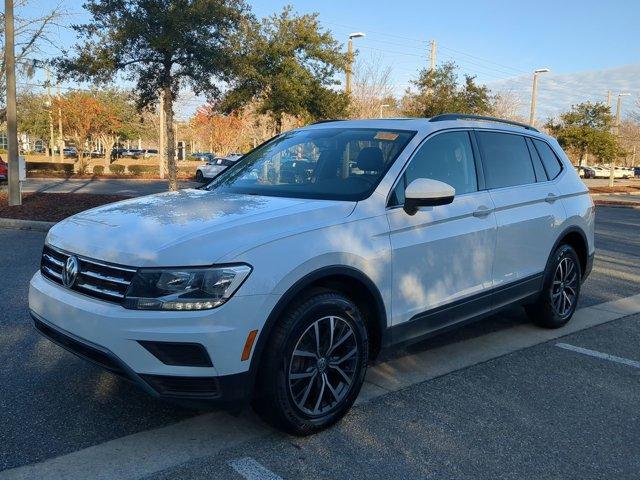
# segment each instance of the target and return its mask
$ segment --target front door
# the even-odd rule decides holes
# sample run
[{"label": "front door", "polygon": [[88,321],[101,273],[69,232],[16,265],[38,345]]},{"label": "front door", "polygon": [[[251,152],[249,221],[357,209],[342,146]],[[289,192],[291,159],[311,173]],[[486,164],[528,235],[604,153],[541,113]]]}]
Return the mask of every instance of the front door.
[{"label": "front door", "polygon": [[[492,286],[492,270],[496,237],[496,223],[493,203],[489,193],[483,189],[476,172],[476,163],[469,132],[462,130],[441,133],[429,138],[418,150],[410,161],[392,196],[387,216],[389,221],[393,271],[392,316],[394,342],[426,334],[442,327],[488,311],[490,307],[488,292]],[[408,215],[402,208],[405,187],[417,178],[429,178],[443,181],[454,187],[456,192],[453,202],[448,205],[421,208],[415,215]]]}]

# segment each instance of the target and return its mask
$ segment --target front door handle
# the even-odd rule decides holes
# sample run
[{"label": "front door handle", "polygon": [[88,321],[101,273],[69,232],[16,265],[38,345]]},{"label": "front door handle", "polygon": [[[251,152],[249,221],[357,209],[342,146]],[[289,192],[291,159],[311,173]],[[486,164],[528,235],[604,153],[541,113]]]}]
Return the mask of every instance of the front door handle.
[{"label": "front door handle", "polygon": [[480,205],[473,213],[473,217],[483,218],[489,215],[489,214],[494,210],[483,205]]},{"label": "front door handle", "polygon": [[555,194],[551,193],[549,193],[545,199],[546,202],[548,203],[552,203],[556,201],[557,200],[557,196]]}]

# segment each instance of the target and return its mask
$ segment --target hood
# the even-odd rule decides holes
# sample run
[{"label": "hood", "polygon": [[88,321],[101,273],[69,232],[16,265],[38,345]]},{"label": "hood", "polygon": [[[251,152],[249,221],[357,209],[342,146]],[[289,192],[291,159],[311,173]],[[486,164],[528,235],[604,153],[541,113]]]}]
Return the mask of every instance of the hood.
[{"label": "hood", "polygon": [[126,200],[88,210],[61,221],[50,230],[46,241],[53,246],[90,258],[132,266],[191,266],[212,264],[229,253],[243,248],[250,248],[280,237],[338,222],[353,211],[356,202],[302,199],[234,194],[189,189]]}]

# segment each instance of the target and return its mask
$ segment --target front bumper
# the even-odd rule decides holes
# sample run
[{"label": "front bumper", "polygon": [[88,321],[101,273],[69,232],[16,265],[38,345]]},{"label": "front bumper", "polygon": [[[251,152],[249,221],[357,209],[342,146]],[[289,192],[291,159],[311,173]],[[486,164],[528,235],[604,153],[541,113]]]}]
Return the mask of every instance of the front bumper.
[{"label": "front bumper", "polygon": [[199,400],[216,401],[223,404],[235,404],[249,398],[250,394],[249,372],[240,374],[212,377],[165,376],[137,374],[113,353],[103,347],[91,343],[56,327],[31,311],[32,316],[36,330],[45,337],[70,352],[110,372],[131,380],[148,393],[157,397],[181,400]]},{"label": "front bumper", "polygon": [[[249,331],[256,330],[261,332],[263,324],[275,301],[272,295],[252,295],[235,297],[220,307],[208,311],[175,312],[126,310],[119,305],[101,301],[65,288],[47,279],[37,272],[31,280],[29,292],[29,307],[37,329],[49,339],[76,354],[112,372],[130,379],[154,396],[225,402],[233,402],[250,396],[249,370],[252,359],[240,360]],[[205,350],[210,362],[207,366],[186,366],[179,363],[166,363],[142,345],[149,342],[165,342],[171,344],[197,344]]]}]

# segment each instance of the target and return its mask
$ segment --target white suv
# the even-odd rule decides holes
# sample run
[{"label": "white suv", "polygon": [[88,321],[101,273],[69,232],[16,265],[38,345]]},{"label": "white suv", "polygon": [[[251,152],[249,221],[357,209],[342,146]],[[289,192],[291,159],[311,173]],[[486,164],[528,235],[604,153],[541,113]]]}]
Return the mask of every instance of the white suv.
[{"label": "white suv", "polygon": [[532,128],[496,119],[450,114],[427,119],[358,120],[324,122],[284,133],[257,148],[203,189],[191,189],[128,200],[86,211],[58,223],[47,235],[40,269],[30,281],[29,305],[37,330],[69,350],[131,379],[153,395],[184,400],[214,400],[237,408],[250,400],[261,416],[294,434],[307,434],[331,425],[347,412],[359,393],[368,363],[384,348],[424,338],[515,304],[524,305],[532,320],[545,327],[561,327],[573,316],[582,283],[590,271],[594,252],[594,206],[586,188],[555,140]]}]

